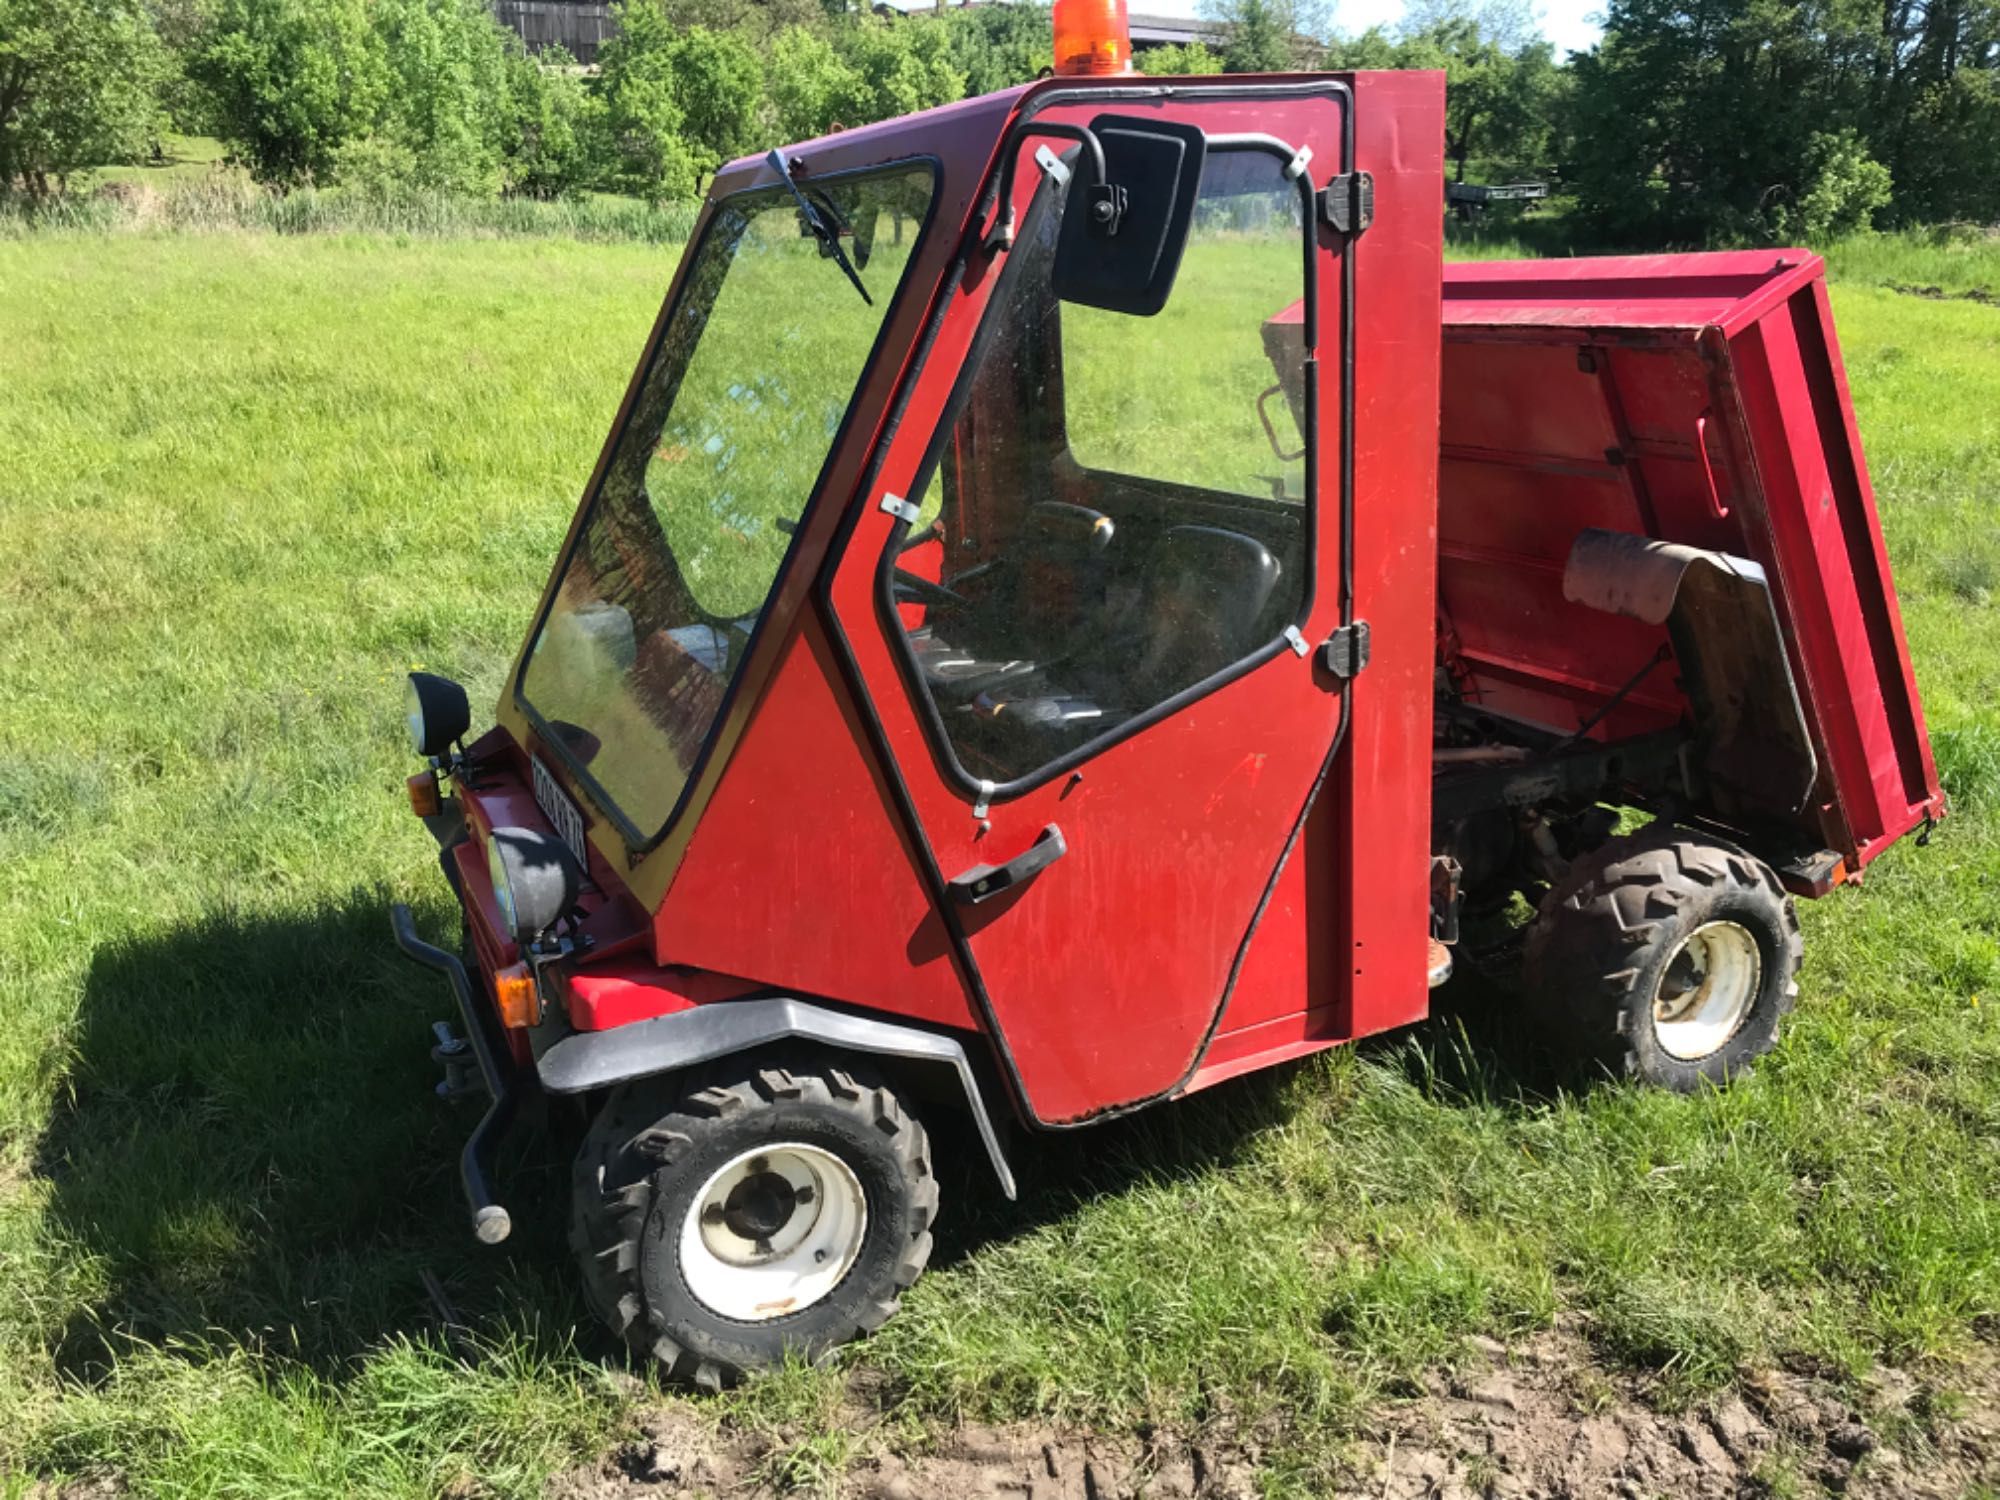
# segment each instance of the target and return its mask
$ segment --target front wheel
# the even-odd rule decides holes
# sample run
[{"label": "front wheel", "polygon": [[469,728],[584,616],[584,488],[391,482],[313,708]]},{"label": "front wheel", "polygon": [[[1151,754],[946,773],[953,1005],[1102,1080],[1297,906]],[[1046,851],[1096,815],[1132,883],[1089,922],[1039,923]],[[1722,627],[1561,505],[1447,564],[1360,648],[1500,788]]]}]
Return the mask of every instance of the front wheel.
[{"label": "front wheel", "polygon": [[780,1364],[789,1352],[813,1359],[885,1322],[928,1260],[938,1195],[925,1131],[878,1076],[857,1064],[791,1057],[728,1060],[685,1080],[649,1080],[615,1090],[589,1131],[574,1170],[571,1239],[593,1310],[634,1349],[658,1360],[669,1377],[714,1389],[748,1371]]},{"label": "front wheel", "polygon": [[1685,1092],[1707,1082],[1724,1083],[1774,1046],[1781,1019],[1796,999],[1803,940],[1794,904],[1769,866],[1734,845],[1688,829],[1656,824],[1636,834],[1612,840],[1578,861],[1543,903],[1523,950],[1523,978],[1529,997],[1557,1045],[1647,1082]]}]

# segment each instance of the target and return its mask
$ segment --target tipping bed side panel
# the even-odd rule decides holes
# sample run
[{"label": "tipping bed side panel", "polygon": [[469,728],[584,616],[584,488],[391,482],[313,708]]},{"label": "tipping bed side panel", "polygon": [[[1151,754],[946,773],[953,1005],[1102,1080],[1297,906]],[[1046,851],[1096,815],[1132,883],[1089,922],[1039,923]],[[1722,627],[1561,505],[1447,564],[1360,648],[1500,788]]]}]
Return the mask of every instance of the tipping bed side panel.
[{"label": "tipping bed side panel", "polygon": [[1942,811],[1941,795],[1823,281],[1817,277],[1728,337],[1727,363],[1748,435],[1778,605],[1827,778],[1829,834],[1857,869],[1900,835]]}]

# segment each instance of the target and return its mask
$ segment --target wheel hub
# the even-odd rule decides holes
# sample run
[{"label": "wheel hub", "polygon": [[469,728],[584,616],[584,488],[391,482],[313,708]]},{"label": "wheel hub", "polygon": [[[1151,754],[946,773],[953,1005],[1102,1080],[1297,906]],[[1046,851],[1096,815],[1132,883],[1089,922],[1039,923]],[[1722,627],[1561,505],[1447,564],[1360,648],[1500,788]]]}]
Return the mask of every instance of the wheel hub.
[{"label": "wheel hub", "polygon": [[811,1186],[795,1186],[783,1176],[753,1163],[751,1173],[739,1182],[720,1205],[710,1205],[704,1210],[706,1223],[719,1221],[737,1238],[754,1242],[767,1241],[786,1226],[799,1206],[810,1204],[814,1196]]},{"label": "wheel hub", "polygon": [[852,1266],[864,1242],[867,1220],[865,1196],[852,1170],[838,1155],[818,1146],[790,1143],[744,1152],[710,1176],[691,1203],[680,1238],[682,1275],[693,1295],[714,1313],[739,1321],[761,1322],[801,1311],[831,1292]]},{"label": "wheel hub", "polygon": [[1662,970],[1652,1007],[1654,1033],[1663,1051],[1682,1061],[1695,1061],[1712,1055],[1734,1036],[1748,1016],[1762,985],[1762,954],[1752,934],[1738,923],[1724,920],[1704,924],[1681,941]]}]

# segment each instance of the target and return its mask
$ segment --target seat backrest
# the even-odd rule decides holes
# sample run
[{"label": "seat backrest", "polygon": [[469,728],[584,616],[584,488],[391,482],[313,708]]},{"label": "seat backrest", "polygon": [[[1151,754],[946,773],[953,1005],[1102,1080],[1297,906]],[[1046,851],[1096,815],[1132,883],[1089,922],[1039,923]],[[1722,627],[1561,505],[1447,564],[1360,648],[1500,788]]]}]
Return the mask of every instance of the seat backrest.
[{"label": "seat backrest", "polygon": [[1138,677],[1154,695],[1165,696],[1185,688],[1251,653],[1272,630],[1268,615],[1283,568],[1265,544],[1243,533],[1206,525],[1178,525],[1165,530],[1151,551],[1146,582],[1148,639]]}]

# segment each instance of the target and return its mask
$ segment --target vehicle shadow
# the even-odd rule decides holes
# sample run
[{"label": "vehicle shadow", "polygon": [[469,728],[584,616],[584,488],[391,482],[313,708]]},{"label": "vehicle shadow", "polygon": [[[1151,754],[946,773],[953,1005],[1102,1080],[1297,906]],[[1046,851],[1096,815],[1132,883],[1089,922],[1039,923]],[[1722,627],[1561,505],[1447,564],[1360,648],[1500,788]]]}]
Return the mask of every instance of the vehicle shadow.
[{"label": "vehicle shadow", "polygon": [[[99,950],[87,979],[65,1091],[37,1154],[53,1233],[89,1253],[98,1287],[87,1311],[63,1330],[56,1355],[69,1376],[95,1381],[130,1340],[193,1350],[237,1342],[273,1351],[335,1378],[390,1336],[502,1335],[608,1353],[576,1290],[565,1233],[569,1161],[579,1122],[556,1116],[548,1130],[516,1129],[502,1153],[497,1180],[516,1230],[498,1249],[474,1242],[456,1181],[457,1152],[481,1105],[438,1101],[428,1023],[452,1013],[446,987],[402,957],[389,936],[386,894],[356,890],[338,902],[295,914],[223,917]],[[1308,1061],[1245,1077],[1190,1098],[1072,1133],[1013,1134],[1007,1146],[1023,1191],[1011,1204],[1000,1195],[974,1131],[948,1110],[927,1109],[949,1211],[938,1223],[935,1267],[1042,1226],[1137,1182],[1181,1179],[1235,1162],[1260,1133],[1287,1123],[1299,1105],[1287,1082]],[[1559,1081],[1519,1035],[1507,996],[1472,995],[1472,979],[1453,983],[1444,1019],[1365,1047],[1380,1062],[1425,1072],[1427,1085],[1472,1096],[1529,1098]],[[441,900],[418,917],[435,941],[450,942],[456,918]]]},{"label": "vehicle shadow", "polygon": [[[425,1284],[427,1272],[468,1327],[560,1340],[584,1312],[568,1291],[561,1228],[531,1214],[514,1241],[496,1253],[473,1242],[455,1180],[458,1147],[480,1108],[436,1099],[428,1023],[452,1013],[444,985],[403,958],[390,939],[386,894],[357,890],[335,903],[290,915],[226,916],[105,946],[88,973],[64,1088],[34,1165],[49,1184],[49,1230],[90,1256],[97,1295],[61,1334],[56,1354],[67,1374],[92,1381],[131,1340],[171,1346],[251,1343],[336,1375],[384,1337],[440,1333],[444,1318]],[[533,1144],[504,1162],[518,1193],[552,1193],[567,1177]],[[419,918],[427,932],[454,933],[456,918],[441,906]]]}]

